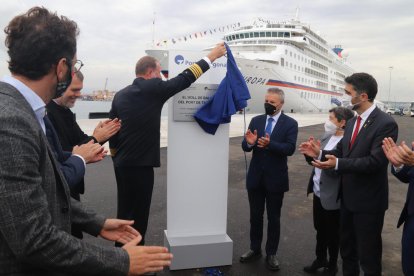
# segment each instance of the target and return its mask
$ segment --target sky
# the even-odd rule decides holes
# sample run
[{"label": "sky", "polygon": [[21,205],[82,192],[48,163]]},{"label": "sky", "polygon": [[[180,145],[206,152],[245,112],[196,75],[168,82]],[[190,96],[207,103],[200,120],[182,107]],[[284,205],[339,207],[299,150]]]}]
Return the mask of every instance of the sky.
[{"label": "sky", "polygon": [[[299,7],[299,19],[309,24],[311,28],[325,38],[331,46],[340,44],[349,55],[348,60],[355,71],[371,73],[377,80],[380,89],[376,99],[387,101],[389,96],[391,101],[414,101],[414,1],[410,0],[334,0],[278,0],[263,0],[259,1],[245,0],[202,0],[198,1],[170,0],[119,0],[115,1],[103,0],[73,0],[69,1],[53,0],[36,1],[32,0],[2,0],[0,10],[0,25],[2,31],[14,16],[25,12],[33,6],[43,6],[77,22],[80,29],[78,40],[78,57],[85,65],[82,71],[85,75],[84,88],[85,93],[104,88],[107,79],[107,89],[117,91],[133,82],[135,64],[139,58],[146,54],[144,50],[152,47],[153,37],[155,42],[168,40],[167,49],[182,49],[201,50],[221,41],[224,33],[217,32],[203,37],[173,44],[171,39],[238,23],[246,24],[258,17],[273,21],[282,21],[294,18]],[[0,77],[10,74],[7,67],[8,54],[4,44],[5,34],[0,31]]]}]

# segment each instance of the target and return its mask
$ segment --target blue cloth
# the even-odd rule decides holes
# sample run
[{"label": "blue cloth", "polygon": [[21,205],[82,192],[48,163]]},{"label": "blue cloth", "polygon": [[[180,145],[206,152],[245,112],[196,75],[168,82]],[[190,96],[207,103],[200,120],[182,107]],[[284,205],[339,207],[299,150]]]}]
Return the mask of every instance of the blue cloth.
[{"label": "blue cloth", "polygon": [[273,118],[269,117],[271,118],[268,118],[266,127],[265,132],[267,134],[270,136],[272,132],[272,128]]},{"label": "blue cloth", "polygon": [[238,110],[241,110],[247,106],[247,100],[250,99],[250,94],[245,81],[241,73],[238,68],[230,49],[227,44],[225,44],[227,51],[227,70],[225,78],[221,82],[216,92],[207,103],[202,106],[194,115],[195,119],[205,132],[214,135],[217,130],[219,125],[223,123],[229,123],[231,120],[231,115],[235,114]]}]

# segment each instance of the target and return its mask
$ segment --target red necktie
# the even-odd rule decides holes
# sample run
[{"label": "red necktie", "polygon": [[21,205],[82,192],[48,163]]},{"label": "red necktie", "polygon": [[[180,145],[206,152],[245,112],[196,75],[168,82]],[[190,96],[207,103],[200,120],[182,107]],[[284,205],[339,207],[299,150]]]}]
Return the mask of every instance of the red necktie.
[{"label": "red necktie", "polygon": [[360,124],[362,119],[359,115],[357,118],[357,123],[353,134],[350,142],[350,148],[352,148],[353,143],[354,143],[359,132],[360,126]]}]

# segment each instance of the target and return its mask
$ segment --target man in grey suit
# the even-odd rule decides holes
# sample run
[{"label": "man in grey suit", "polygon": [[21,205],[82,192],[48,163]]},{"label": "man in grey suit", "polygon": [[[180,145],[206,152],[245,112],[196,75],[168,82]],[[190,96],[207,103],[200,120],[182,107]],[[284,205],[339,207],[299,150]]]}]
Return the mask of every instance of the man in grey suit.
[{"label": "man in grey suit", "polygon": [[[69,84],[76,61],[76,37],[79,32],[76,23],[65,17],[60,17],[43,8],[35,7],[24,14],[14,18],[5,29],[9,60],[9,66],[12,76],[4,78],[0,85],[0,241],[0,274],[6,275],[137,275],[152,271],[157,271],[169,264],[172,257],[165,248],[136,246],[142,237],[131,227],[132,221],[105,219],[86,209],[78,202],[70,199],[69,189],[46,138],[43,118],[45,114],[45,104],[64,91]],[[72,222],[79,224],[85,232],[113,241],[117,241],[125,244],[124,248],[105,247],[84,242],[70,235]]]}]

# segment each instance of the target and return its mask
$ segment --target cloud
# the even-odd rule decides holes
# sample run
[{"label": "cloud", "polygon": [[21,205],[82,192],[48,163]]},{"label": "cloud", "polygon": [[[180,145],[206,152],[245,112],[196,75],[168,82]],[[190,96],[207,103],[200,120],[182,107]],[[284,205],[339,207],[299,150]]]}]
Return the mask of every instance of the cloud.
[{"label": "cloud", "polygon": [[[319,31],[324,38],[333,45],[340,44],[350,52],[349,60],[357,71],[367,71],[377,78],[380,89],[379,96],[386,100],[388,94],[389,80],[389,66],[394,66],[392,74],[392,91],[401,100],[412,101],[414,82],[412,65],[414,60],[412,48],[414,38],[411,34],[414,27],[414,18],[412,14],[414,2],[407,0],[386,1],[328,0],[307,1],[303,0],[290,1],[212,0],[208,1],[160,0],[144,0],[140,1],[126,0],[113,1],[105,0],[40,1],[30,0],[21,1],[11,0],[3,0],[0,15],[0,28],[4,28],[13,16],[24,12],[34,5],[42,5],[76,21],[82,31],[78,41],[78,56],[85,64],[85,92],[102,88],[106,78],[109,78],[108,85],[110,89],[118,90],[132,82],[135,62],[145,54],[144,50],[150,48],[154,37],[155,41],[180,37],[213,28],[235,23],[247,23],[258,17],[278,21],[295,18],[296,7],[300,7],[299,16],[300,20],[308,23],[314,31]],[[221,39],[223,34],[217,34],[168,46],[174,48],[200,50],[212,45]],[[0,43],[0,76],[7,74],[7,54],[4,43]],[[0,32],[0,40],[4,41],[4,33]],[[155,12],[155,29],[153,23]]]}]

